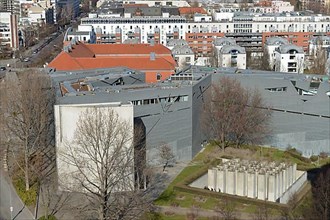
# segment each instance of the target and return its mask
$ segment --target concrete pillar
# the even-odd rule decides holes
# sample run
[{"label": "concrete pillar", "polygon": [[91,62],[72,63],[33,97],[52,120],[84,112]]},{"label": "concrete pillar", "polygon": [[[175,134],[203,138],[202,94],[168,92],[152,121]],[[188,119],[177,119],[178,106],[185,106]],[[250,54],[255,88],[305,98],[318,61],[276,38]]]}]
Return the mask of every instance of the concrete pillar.
[{"label": "concrete pillar", "polygon": [[237,179],[238,177],[238,173],[237,169],[235,169],[234,174],[234,183],[233,194],[236,195],[237,195],[238,182]]},{"label": "concrete pillar", "polygon": [[244,184],[245,179],[244,178],[245,172],[237,172],[237,179],[236,183],[237,181],[236,195],[243,196],[244,196],[244,192],[245,182]]},{"label": "concrete pillar", "polygon": [[234,175],[235,171],[228,171],[227,174],[227,179],[226,184],[227,182],[226,191],[229,194],[233,194],[234,196],[234,192],[235,184]]},{"label": "concrete pillar", "polygon": [[224,169],[223,176],[223,192],[226,193],[227,193],[227,172],[229,171],[226,169],[228,168]]},{"label": "concrete pillar", "polygon": [[268,180],[269,176],[267,172],[264,174],[264,199],[265,201],[268,197],[268,193],[269,187]]},{"label": "concrete pillar", "polygon": [[247,183],[248,181],[247,187],[248,185],[247,192],[247,197],[253,198],[254,196],[254,185],[255,187],[254,180],[254,175],[253,173],[248,173],[247,175],[248,179]]},{"label": "concrete pillar", "polygon": [[219,170],[218,173],[218,187],[216,187],[222,191],[220,192],[224,192],[224,178],[223,180],[224,176],[224,172],[223,170]]},{"label": "concrete pillar", "polygon": [[274,202],[276,201],[275,196],[276,186],[275,182],[276,176],[274,175],[269,175],[268,178],[268,190],[267,192],[268,196],[267,194],[268,201],[272,201]]},{"label": "concrete pillar", "polygon": [[283,194],[287,189],[287,170],[285,169],[282,170],[283,176]]},{"label": "concrete pillar", "polygon": [[293,165],[293,182],[295,182],[297,178],[296,173],[297,175],[297,165],[295,162]]},{"label": "concrete pillar", "polygon": [[265,189],[266,191],[265,182],[265,174],[257,174],[258,185],[257,190],[257,198],[263,200],[265,199]]},{"label": "concrete pillar", "polygon": [[208,187],[209,189],[214,188],[214,177],[215,177],[214,175],[215,169],[208,169]]},{"label": "concrete pillar", "polygon": [[217,175],[218,169],[216,168],[212,169],[214,170],[214,181],[213,186],[215,187],[213,187],[216,192],[217,185],[218,179],[217,181],[218,177]]},{"label": "concrete pillar", "polygon": [[255,184],[254,191],[254,198],[258,198],[258,174],[256,171],[254,174],[254,186]]},{"label": "concrete pillar", "polygon": [[244,188],[243,192],[243,196],[247,196],[248,194],[248,174],[246,170],[244,173],[244,182],[243,186]]}]

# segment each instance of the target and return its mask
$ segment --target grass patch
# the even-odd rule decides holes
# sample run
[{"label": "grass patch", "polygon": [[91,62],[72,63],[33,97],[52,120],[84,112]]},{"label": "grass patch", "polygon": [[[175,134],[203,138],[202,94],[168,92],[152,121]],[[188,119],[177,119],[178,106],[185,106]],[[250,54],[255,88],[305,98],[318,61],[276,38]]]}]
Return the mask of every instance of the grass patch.
[{"label": "grass patch", "polygon": [[33,205],[33,207],[36,203],[37,192],[37,188],[36,185],[33,185],[27,192],[25,189],[25,182],[23,178],[18,177],[13,180],[13,184],[15,188],[17,193],[25,205],[29,206]]},{"label": "grass patch", "polygon": [[49,215],[48,217],[44,216],[41,217],[37,220],[57,220],[55,216],[53,215]]}]

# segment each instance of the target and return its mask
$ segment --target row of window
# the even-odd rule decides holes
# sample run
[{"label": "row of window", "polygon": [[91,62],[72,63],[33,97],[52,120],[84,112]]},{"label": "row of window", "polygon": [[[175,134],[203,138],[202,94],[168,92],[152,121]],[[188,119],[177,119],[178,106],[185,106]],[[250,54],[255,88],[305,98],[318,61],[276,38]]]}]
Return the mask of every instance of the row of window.
[{"label": "row of window", "polygon": [[180,96],[175,96],[167,97],[155,98],[139,100],[133,100],[132,103],[134,105],[146,105],[162,103],[166,103],[183,102],[187,102],[189,100],[189,96],[187,95],[184,95]]}]

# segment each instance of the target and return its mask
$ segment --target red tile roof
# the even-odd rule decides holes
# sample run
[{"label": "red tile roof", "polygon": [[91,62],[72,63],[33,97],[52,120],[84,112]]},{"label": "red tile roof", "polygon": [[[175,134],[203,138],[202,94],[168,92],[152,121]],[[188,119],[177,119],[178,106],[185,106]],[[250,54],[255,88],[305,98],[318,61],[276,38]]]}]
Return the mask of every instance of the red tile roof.
[{"label": "red tile roof", "polygon": [[[143,71],[160,70],[175,71],[176,63],[171,54],[171,51],[163,45],[157,44],[153,46],[146,44],[88,44],[78,43],[77,45],[73,45],[71,50],[68,52],[62,51],[54,60],[49,63],[48,67],[61,71],[76,70],[92,69],[118,67],[126,67]],[[150,53],[155,53],[155,60],[150,60]]]},{"label": "red tile roof", "polygon": [[207,14],[207,12],[201,7],[180,7],[179,10],[180,15],[191,14],[199,13],[200,14]]},{"label": "red tile roof", "polygon": [[152,46],[148,44],[86,44],[86,47],[90,50],[94,52],[96,56],[99,55],[147,55],[149,56],[151,52],[153,52],[157,55],[171,55],[171,51],[169,49],[164,46],[160,44],[156,44]]}]

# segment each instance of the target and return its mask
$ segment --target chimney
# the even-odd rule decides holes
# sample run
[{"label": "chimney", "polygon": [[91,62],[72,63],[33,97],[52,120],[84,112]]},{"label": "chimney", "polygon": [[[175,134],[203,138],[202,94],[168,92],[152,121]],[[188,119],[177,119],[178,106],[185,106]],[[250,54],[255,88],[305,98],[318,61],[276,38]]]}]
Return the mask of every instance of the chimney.
[{"label": "chimney", "polygon": [[151,52],[150,55],[150,60],[153,61],[157,58],[156,57],[155,52]]}]

